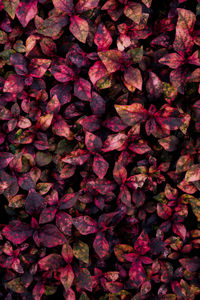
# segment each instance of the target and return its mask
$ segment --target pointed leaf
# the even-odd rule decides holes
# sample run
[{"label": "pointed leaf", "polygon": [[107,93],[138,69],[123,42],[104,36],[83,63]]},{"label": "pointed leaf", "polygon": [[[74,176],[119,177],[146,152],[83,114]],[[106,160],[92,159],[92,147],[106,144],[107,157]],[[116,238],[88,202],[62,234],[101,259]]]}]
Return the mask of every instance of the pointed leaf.
[{"label": "pointed leaf", "polygon": [[34,18],[37,12],[37,0],[21,0],[17,8],[16,13],[18,19],[24,28],[25,27],[26,27],[29,22]]},{"label": "pointed leaf", "polygon": [[79,232],[83,235],[93,234],[93,233],[97,232],[97,225],[96,221],[94,221],[91,217],[87,216],[81,216],[73,219],[73,224]]},{"label": "pointed leaf", "polygon": [[85,43],[86,43],[87,38],[89,31],[89,26],[86,20],[83,19],[78,16],[74,16],[70,18],[70,21],[71,23],[69,28],[71,32],[80,42]]}]

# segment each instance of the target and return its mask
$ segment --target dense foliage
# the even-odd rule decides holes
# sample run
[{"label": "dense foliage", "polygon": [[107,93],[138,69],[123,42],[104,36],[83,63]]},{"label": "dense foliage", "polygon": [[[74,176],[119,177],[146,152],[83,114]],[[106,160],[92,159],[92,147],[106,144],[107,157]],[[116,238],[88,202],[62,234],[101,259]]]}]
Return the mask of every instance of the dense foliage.
[{"label": "dense foliage", "polygon": [[200,299],[200,143],[200,20],[200,2],[193,0],[132,0],[0,0],[0,213],[0,298],[7,300],[18,299],[37,300],[44,299],[88,300],[92,299],[109,300],[141,300],[145,299],[160,300]]}]

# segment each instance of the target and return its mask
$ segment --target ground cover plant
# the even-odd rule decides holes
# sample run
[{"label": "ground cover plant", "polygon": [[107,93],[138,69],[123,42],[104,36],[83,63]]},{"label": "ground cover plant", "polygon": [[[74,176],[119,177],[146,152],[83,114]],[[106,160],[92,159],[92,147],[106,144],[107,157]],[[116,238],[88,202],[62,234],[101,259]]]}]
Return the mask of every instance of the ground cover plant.
[{"label": "ground cover plant", "polygon": [[132,0],[0,0],[0,299],[10,300],[14,299],[41,300],[49,299],[84,300],[96,299],[105,300],[167,300],[200,299],[200,107],[200,1],[190,0]]}]

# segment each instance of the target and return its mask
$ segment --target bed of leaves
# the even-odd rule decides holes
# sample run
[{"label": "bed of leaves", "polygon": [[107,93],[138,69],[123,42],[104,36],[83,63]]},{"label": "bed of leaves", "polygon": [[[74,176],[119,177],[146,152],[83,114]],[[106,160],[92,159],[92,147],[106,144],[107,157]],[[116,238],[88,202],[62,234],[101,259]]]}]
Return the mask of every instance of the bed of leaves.
[{"label": "bed of leaves", "polygon": [[94,299],[107,300],[184,300],[200,299],[200,98],[200,1],[190,0],[132,0],[0,0],[0,299],[43,300],[47,299],[86,300]]}]

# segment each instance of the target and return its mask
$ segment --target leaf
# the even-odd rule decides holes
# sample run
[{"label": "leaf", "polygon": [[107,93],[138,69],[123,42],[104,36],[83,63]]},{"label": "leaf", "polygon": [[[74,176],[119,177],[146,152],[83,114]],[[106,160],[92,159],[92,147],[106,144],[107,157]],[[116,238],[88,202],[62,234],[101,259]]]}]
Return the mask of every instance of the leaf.
[{"label": "leaf", "polygon": [[50,97],[53,98],[54,96],[58,96],[57,97],[61,105],[63,105],[70,102],[71,100],[71,87],[67,84],[58,84],[54,86],[50,91]]},{"label": "leaf", "polygon": [[72,286],[74,279],[74,273],[72,268],[71,265],[68,264],[66,267],[61,270],[60,275],[60,280],[66,291],[68,291],[71,286]]},{"label": "leaf", "polygon": [[100,51],[108,49],[109,47],[112,43],[112,38],[109,32],[103,23],[100,23],[97,28],[97,30],[94,38],[94,42],[97,46],[99,52]]},{"label": "leaf", "polygon": [[89,159],[90,155],[88,152],[89,151],[78,149],[80,150],[78,150],[71,152],[71,154],[66,156],[63,158],[62,159],[63,162],[74,165],[81,165],[83,164]]},{"label": "leaf", "polygon": [[15,278],[5,283],[6,290],[7,289],[9,289],[14,292],[20,294],[26,292],[26,289],[21,278],[20,277],[16,277],[18,278]]},{"label": "leaf", "polygon": [[185,258],[179,259],[180,264],[188,271],[191,272],[196,272],[200,267],[200,259],[198,257],[195,257],[191,258]]},{"label": "leaf", "polygon": [[86,116],[82,118],[77,122],[82,125],[85,131],[93,132],[99,129],[100,129],[101,126],[100,121],[98,117],[94,115],[90,115],[92,116]]},{"label": "leaf", "polygon": [[185,60],[184,57],[183,57],[176,53],[171,53],[167,54],[163,57],[159,59],[159,63],[166,65],[173,69],[177,69],[179,67],[184,64]]},{"label": "leaf", "polygon": [[56,224],[60,231],[64,233],[66,235],[67,235],[71,236],[72,226],[72,219],[71,215],[68,214],[64,212],[58,212],[56,216]]},{"label": "leaf", "polygon": [[178,147],[179,142],[178,138],[175,136],[168,136],[170,137],[163,138],[158,140],[159,144],[167,151],[169,152],[173,152],[173,151],[177,150],[177,145]]},{"label": "leaf", "polygon": [[186,173],[185,176],[185,181],[188,182],[192,182],[200,180],[200,164],[195,164],[193,165],[192,165]]},{"label": "leaf", "polygon": [[176,27],[176,32],[175,39],[173,45],[174,50],[178,52],[179,53],[184,55],[185,53],[190,54],[194,43],[193,39],[190,35],[193,29],[196,20],[196,16],[195,15],[192,11],[181,8],[177,8],[178,14],[178,19]]},{"label": "leaf", "polygon": [[82,235],[86,235],[96,233],[97,231],[97,225],[96,221],[94,221],[91,217],[87,216],[81,216],[73,219],[73,224],[76,228]]},{"label": "leaf", "polygon": [[78,193],[68,193],[62,197],[59,202],[59,208],[62,209],[67,209],[73,207],[76,203],[77,199],[78,201],[78,195],[79,197]]},{"label": "leaf", "polygon": [[127,177],[127,173],[126,168],[121,165],[120,163],[116,162],[115,163],[113,171],[113,177],[116,182],[120,185],[123,185],[126,181]]},{"label": "leaf", "polygon": [[68,14],[68,15],[72,15],[72,13],[74,9],[73,0],[52,0],[53,4],[55,8]]},{"label": "leaf", "polygon": [[73,138],[73,134],[70,129],[69,125],[63,120],[62,119],[54,123],[53,128],[54,133],[57,135],[61,137],[65,137],[68,140],[72,140]]},{"label": "leaf", "polygon": [[148,114],[146,109],[139,103],[134,103],[130,105],[115,105],[115,108],[117,112],[121,118],[124,123],[130,126],[133,126],[137,124],[138,123],[145,122],[147,118]]},{"label": "leaf", "polygon": [[34,77],[41,78],[45,73],[49,67],[51,63],[51,60],[47,59],[33,58],[30,63],[29,65],[29,69],[30,75]]},{"label": "leaf", "polygon": [[63,59],[62,61],[61,59],[56,61],[54,59],[53,61],[50,70],[50,71],[57,81],[64,83],[68,82],[72,80],[73,80],[74,76],[74,72],[71,68],[67,66],[66,61]]},{"label": "leaf", "polygon": [[62,253],[61,251],[62,256],[66,262],[70,264],[72,262],[73,258],[73,251],[71,247],[68,243],[67,243],[63,245],[62,248]]},{"label": "leaf", "polygon": [[45,19],[46,20],[40,19],[39,27],[38,25],[36,32],[47,37],[53,37],[59,35],[63,27],[66,26],[67,22],[67,20],[66,16],[62,15],[54,16],[53,14],[52,16],[49,16],[49,18]]},{"label": "leaf", "polygon": [[131,86],[140,90],[142,90],[142,78],[140,70],[136,68],[134,68],[130,66],[129,68],[125,70],[124,74],[124,78],[125,82],[129,84]]},{"label": "leaf", "polygon": [[101,61],[96,61],[94,65],[90,68],[88,73],[90,80],[94,86],[100,79],[101,79],[108,74],[108,73],[104,65]]},{"label": "leaf", "polygon": [[16,220],[14,221],[13,221],[8,225],[7,225],[3,228],[2,233],[6,238],[14,244],[16,245],[21,244],[30,237],[31,237],[33,233],[33,229],[31,229],[29,225],[20,221]]},{"label": "leaf", "polygon": [[159,217],[165,220],[169,219],[169,217],[170,217],[172,213],[172,209],[168,206],[167,205],[162,203],[158,203],[157,206],[157,213]]},{"label": "leaf", "polygon": [[92,292],[92,278],[90,273],[88,269],[84,268],[79,268],[78,272],[76,274],[76,280],[78,287],[82,290],[86,290]]},{"label": "leaf", "polygon": [[14,158],[14,155],[12,153],[6,152],[0,152],[0,169],[2,169],[6,168],[9,164]]},{"label": "leaf", "polygon": [[130,278],[137,287],[139,287],[145,282],[146,278],[145,270],[144,269],[140,260],[136,259],[135,260],[134,262],[133,262],[131,267],[129,271],[129,276]]},{"label": "leaf", "polygon": [[54,95],[52,99],[48,102],[46,109],[46,112],[49,113],[58,113],[60,109],[60,105],[61,106],[59,101],[56,95]]},{"label": "leaf", "polygon": [[124,244],[117,244],[116,246],[115,244],[114,251],[115,255],[120,262],[126,262],[125,255],[127,253],[132,253],[134,250],[132,246]]},{"label": "leaf", "polygon": [[132,207],[131,200],[131,195],[127,187],[126,187],[122,185],[120,188],[120,192],[118,196],[118,199],[124,204],[128,207]]},{"label": "leaf", "polygon": [[27,64],[27,63],[23,55],[18,53],[14,53],[16,54],[11,54],[10,59],[10,63],[14,66],[15,70],[18,75],[24,75],[28,73]]},{"label": "leaf", "polygon": [[143,255],[147,253],[150,249],[149,245],[150,241],[148,236],[146,232],[145,234],[145,231],[142,231],[142,232],[134,244],[134,248],[138,254]]},{"label": "leaf", "polygon": [[89,26],[87,21],[83,19],[78,16],[72,16],[74,17],[70,17],[70,25],[69,29],[71,32],[80,42],[85,43],[86,43],[87,38],[89,31]]},{"label": "leaf", "polygon": [[102,232],[98,232],[95,238],[93,243],[93,247],[98,256],[102,259],[109,256],[109,251],[110,249],[109,244],[105,237],[105,234]]},{"label": "leaf", "polygon": [[44,204],[44,199],[40,194],[35,191],[30,191],[25,201],[25,209],[28,214],[33,215],[38,215],[42,210],[42,208]]},{"label": "leaf", "polygon": [[49,248],[55,247],[59,245],[63,245],[66,241],[65,237],[61,233],[57,228],[57,227],[52,224],[48,224],[40,227],[39,235],[39,239],[43,246]]},{"label": "leaf", "polygon": [[19,0],[3,0],[3,3],[5,11],[7,12],[9,16],[13,19],[15,18],[16,9],[17,9],[19,2]]},{"label": "leaf", "polygon": [[120,150],[121,148],[126,145],[127,137],[126,135],[122,133],[117,133],[119,134],[113,134],[109,135],[107,139],[104,141],[103,148],[101,150],[104,152],[109,152],[115,150],[121,151]]},{"label": "leaf", "polygon": [[140,22],[140,20],[142,16],[142,5],[138,3],[134,2],[131,2],[129,3],[125,6],[124,11],[125,16],[126,16],[136,23],[137,24],[141,23]]},{"label": "leaf", "polygon": [[55,270],[55,271],[59,268],[63,267],[64,265],[64,261],[62,257],[59,254],[53,253],[44,257],[38,261],[38,264],[41,270],[48,271]]},{"label": "leaf", "polygon": [[21,0],[18,6],[16,11],[16,15],[18,19],[24,28],[25,27],[26,27],[30,21],[34,18],[37,13],[37,0]]},{"label": "leaf", "polygon": [[109,167],[109,163],[105,160],[104,159],[101,155],[96,155],[94,156],[93,165],[93,172],[101,179],[103,179],[105,176],[107,172]]},{"label": "leaf", "polygon": [[44,166],[45,166],[51,163],[52,159],[52,155],[48,152],[46,152],[38,151],[36,154],[36,161],[37,165],[41,167]]},{"label": "leaf", "polygon": [[108,51],[98,52],[98,55],[102,62],[105,66],[108,72],[111,73],[118,71],[121,67],[122,57],[122,53],[120,51],[116,50],[106,50]]},{"label": "leaf", "polygon": [[200,201],[199,197],[198,199],[192,196],[190,196],[188,201],[192,208],[193,212],[196,217],[198,222],[200,221]]},{"label": "leaf", "polygon": [[75,82],[74,87],[74,95],[78,98],[85,101],[90,101],[91,99],[91,86],[90,82],[82,78],[80,78]]},{"label": "leaf", "polygon": [[90,102],[90,106],[94,115],[100,116],[104,114],[105,112],[105,105],[106,105],[105,101],[100,95],[95,92],[92,92],[92,97]]},{"label": "leaf", "polygon": [[149,78],[146,84],[146,88],[149,94],[151,94],[151,96],[157,98],[161,97],[161,96],[163,92],[163,87],[162,82],[158,76],[154,73],[153,72],[149,72]]},{"label": "leaf", "polygon": [[76,8],[77,13],[81,14],[82,13],[89,10],[96,8],[98,6],[99,0],[79,0],[77,3],[75,8]]},{"label": "leaf", "polygon": [[176,173],[181,173],[186,171],[190,169],[190,168],[193,164],[193,157],[189,155],[183,155],[181,156],[180,156],[176,164]]},{"label": "leaf", "polygon": [[53,220],[55,217],[57,210],[57,208],[53,207],[47,207],[43,209],[40,215],[39,223],[42,224],[48,223],[52,221],[53,221]]},{"label": "leaf", "polygon": [[13,93],[19,93],[23,91],[24,85],[23,79],[18,75],[12,74],[11,75],[10,74],[4,84],[3,91],[5,94],[6,92]]},{"label": "leaf", "polygon": [[73,253],[76,258],[81,261],[87,264],[89,264],[89,248],[87,244],[79,240],[74,244],[73,251]]},{"label": "leaf", "polygon": [[187,232],[185,226],[183,224],[177,223],[178,224],[173,224],[173,232],[180,236],[183,240],[185,240]]},{"label": "leaf", "polygon": [[99,151],[102,147],[102,143],[101,138],[97,136],[92,133],[88,132],[86,132],[85,137],[85,144],[87,148],[90,152],[94,152],[94,153]]}]

